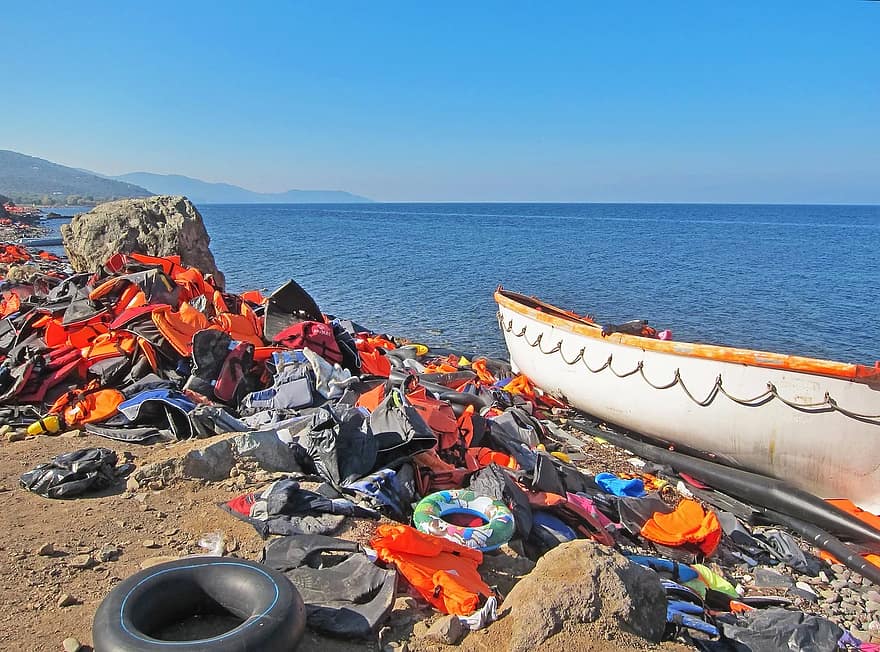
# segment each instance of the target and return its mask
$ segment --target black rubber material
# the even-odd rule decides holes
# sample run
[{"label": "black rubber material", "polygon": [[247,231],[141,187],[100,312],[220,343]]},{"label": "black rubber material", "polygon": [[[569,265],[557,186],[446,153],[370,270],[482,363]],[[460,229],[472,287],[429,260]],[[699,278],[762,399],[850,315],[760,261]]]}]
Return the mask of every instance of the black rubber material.
[{"label": "black rubber material", "polygon": [[391,371],[388,381],[388,387],[399,386],[409,378],[418,378],[418,384],[439,398],[452,404],[454,411],[457,406],[464,406],[455,413],[459,417],[464,407],[472,406],[477,410],[491,406],[492,401],[486,397],[464,392],[459,392],[444,385],[433,382],[428,378],[440,376],[446,382],[454,382],[455,374],[465,374],[469,377],[473,373],[468,371],[445,374],[409,374],[404,371],[395,369]]},{"label": "black rubber material", "polygon": [[[298,592],[283,574],[252,561],[218,557],[191,557],[157,565],[130,576],[114,588],[101,604],[96,612],[92,627],[94,647],[99,652],[193,652],[197,651],[224,652],[260,651],[275,652],[294,650],[302,637],[306,623],[304,604]],[[230,615],[242,621],[240,625],[224,633],[200,640],[182,641],[159,640],[152,635],[169,626],[206,612]]]},{"label": "black rubber material", "polygon": [[588,434],[605,439],[613,444],[653,461],[670,465],[675,469],[691,475],[717,489],[734,497],[813,525],[818,528],[857,541],[880,542],[880,532],[854,516],[828,503],[816,496],[775,478],[737,469],[695,458],[651,445],[632,438],[603,430],[598,431],[587,425],[572,420],[571,425]]},{"label": "black rubber material", "polygon": [[[371,562],[357,543],[320,535],[298,535],[277,538],[266,545],[263,554],[265,564],[284,573],[300,591],[306,605],[308,625],[312,630],[342,638],[372,638],[393,610],[396,585],[396,571],[383,570]],[[322,553],[342,553],[345,559],[334,565],[324,565]]]},{"label": "black rubber material", "polygon": [[880,568],[870,563],[862,557],[849,546],[822,529],[802,520],[771,510],[764,510],[765,518],[772,522],[789,528],[821,549],[831,554],[842,564],[879,586],[880,586]]}]

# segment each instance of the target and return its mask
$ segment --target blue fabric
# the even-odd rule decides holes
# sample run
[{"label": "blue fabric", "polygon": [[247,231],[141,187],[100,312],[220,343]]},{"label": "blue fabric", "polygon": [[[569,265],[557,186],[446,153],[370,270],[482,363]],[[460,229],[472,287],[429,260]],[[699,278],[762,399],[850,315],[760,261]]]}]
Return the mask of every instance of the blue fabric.
[{"label": "blue fabric", "polygon": [[633,497],[637,498],[645,495],[644,482],[639,478],[627,480],[619,478],[614,473],[601,473],[595,476],[595,482],[604,492],[621,497]]},{"label": "blue fabric", "polygon": [[686,564],[673,561],[657,557],[636,555],[627,555],[627,558],[636,563],[656,571],[672,575],[675,580],[682,582],[687,582],[698,578],[699,574],[692,568]]},{"label": "blue fabric", "polygon": [[129,420],[133,421],[137,419],[141,409],[146,404],[152,402],[158,402],[166,404],[185,413],[191,412],[197,405],[184,395],[179,392],[167,389],[155,389],[142,392],[131,398],[121,403],[118,407],[119,412],[125,415]]},{"label": "blue fabric", "polygon": [[557,539],[570,541],[576,539],[577,535],[575,531],[559,519],[546,511],[539,511],[537,510],[533,512],[533,527],[539,526],[552,532]]},{"label": "blue fabric", "polygon": [[382,469],[360,480],[344,485],[345,489],[363,494],[373,499],[377,503],[385,506],[399,517],[403,517],[405,513],[405,508],[401,501],[401,491],[395,471],[390,469]]}]

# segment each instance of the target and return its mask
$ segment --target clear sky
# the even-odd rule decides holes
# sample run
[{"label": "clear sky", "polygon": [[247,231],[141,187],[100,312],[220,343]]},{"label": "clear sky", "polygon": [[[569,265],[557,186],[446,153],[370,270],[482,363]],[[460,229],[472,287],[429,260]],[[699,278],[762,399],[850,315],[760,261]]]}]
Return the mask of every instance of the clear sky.
[{"label": "clear sky", "polygon": [[0,43],[0,147],[108,174],[142,171],[179,174],[242,185],[255,190],[342,189],[386,201],[684,201],[880,203],[880,2],[829,0],[710,2],[318,2],[82,2],[5,2]]}]

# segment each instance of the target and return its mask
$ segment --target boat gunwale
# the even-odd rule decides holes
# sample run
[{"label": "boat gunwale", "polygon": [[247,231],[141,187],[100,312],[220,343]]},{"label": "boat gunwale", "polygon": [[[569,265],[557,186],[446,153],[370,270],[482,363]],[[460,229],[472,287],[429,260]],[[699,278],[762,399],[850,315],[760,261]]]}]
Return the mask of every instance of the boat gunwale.
[{"label": "boat gunwale", "polygon": [[535,298],[505,289],[499,285],[493,297],[497,304],[534,320],[601,342],[610,342],[625,346],[672,355],[797,372],[865,383],[880,388],[880,361],[873,367],[856,364],[718,345],[678,341],[667,341],[619,333],[603,336],[601,327],[585,318]]}]

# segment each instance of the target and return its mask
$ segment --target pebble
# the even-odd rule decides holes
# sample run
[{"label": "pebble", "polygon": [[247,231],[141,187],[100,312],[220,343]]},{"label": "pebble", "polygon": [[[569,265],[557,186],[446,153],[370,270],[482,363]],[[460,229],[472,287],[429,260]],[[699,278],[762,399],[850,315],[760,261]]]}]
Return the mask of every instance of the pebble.
[{"label": "pebble", "polygon": [[383,647],[383,652],[409,652],[409,648],[408,643],[404,641],[405,642],[390,642]]},{"label": "pebble", "polygon": [[393,610],[405,610],[418,609],[419,607],[418,601],[414,598],[410,596],[401,596],[396,599],[393,606]]},{"label": "pebble", "polygon": [[151,539],[146,539],[148,540],[143,540],[142,543],[143,547],[146,548],[152,549],[161,547],[155,541]]},{"label": "pebble", "polygon": [[838,592],[831,589],[820,590],[820,594],[825,601],[831,604],[836,603],[840,600],[840,596]]},{"label": "pebble", "polygon": [[12,432],[8,432],[5,436],[7,442],[11,443],[25,440],[26,437],[26,433],[21,431],[14,431]]},{"label": "pebble", "polygon": [[63,648],[66,652],[78,652],[82,649],[82,645],[77,639],[73,637],[69,637],[64,640],[62,644]]},{"label": "pebble", "polygon": [[76,598],[70,594],[66,593],[63,593],[59,595],[56,603],[59,608],[63,608],[77,604],[78,602]]},{"label": "pebble", "polygon": [[796,583],[795,588],[789,590],[790,591],[812,602],[816,602],[818,598],[817,594],[812,589],[809,584],[801,581]]},{"label": "pebble", "polygon": [[132,492],[136,492],[140,487],[139,483],[133,476],[129,476],[126,482],[126,490]]},{"label": "pebble", "polygon": [[81,430],[76,429],[74,430],[70,430],[61,434],[60,437],[65,438],[79,438],[85,436]]},{"label": "pebble", "polygon": [[77,555],[69,559],[68,566],[79,569],[86,569],[95,565],[96,563],[95,559],[90,554],[84,554],[80,555]]},{"label": "pebble", "polygon": [[835,563],[831,565],[831,569],[835,575],[840,575],[848,570],[844,565]]},{"label": "pebble", "polygon": [[880,602],[880,592],[874,590],[870,590],[864,593],[864,597],[866,601]]},{"label": "pebble", "polygon": [[876,602],[872,600],[865,601],[865,608],[866,612],[871,613],[880,613],[880,603]]},{"label": "pebble", "polygon": [[446,645],[457,645],[466,633],[465,628],[461,621],[456,615],[451,614],[442,617],[435,622],[429,629],[425,636]]},{"label": "pebble", "polygon": [[55,550],[53,544],[51,542],[42,544],[36,551],[36,554],[42,556],[50,556],[54,554]]},{"label": "pebble", "polygon": [[120,551],[118,547],[113,545],[108,544],[103,546],[99,554],[99,558],[101,562],[106,562],[115,561],[119,557]]}]

